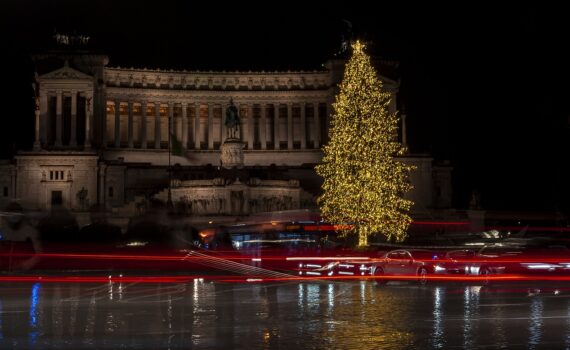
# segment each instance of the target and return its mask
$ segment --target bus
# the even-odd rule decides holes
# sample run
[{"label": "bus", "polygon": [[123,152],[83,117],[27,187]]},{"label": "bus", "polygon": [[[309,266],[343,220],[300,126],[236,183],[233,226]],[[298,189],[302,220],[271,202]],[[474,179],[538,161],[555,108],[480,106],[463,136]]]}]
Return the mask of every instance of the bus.
[{"label": "bus", "polygon": [[198,232],[201,240],[200,246],[215,256],[260,268],[286,273],[300,274],[301,269],[308,267],[314,268],[330,262],[362,257],[366,255],[365,251],[355,253],[351,242],[337,232],[338,227],[321,221],[308,220],[290,221],[256,221],[221,225],[214,228],[207,228]]}]

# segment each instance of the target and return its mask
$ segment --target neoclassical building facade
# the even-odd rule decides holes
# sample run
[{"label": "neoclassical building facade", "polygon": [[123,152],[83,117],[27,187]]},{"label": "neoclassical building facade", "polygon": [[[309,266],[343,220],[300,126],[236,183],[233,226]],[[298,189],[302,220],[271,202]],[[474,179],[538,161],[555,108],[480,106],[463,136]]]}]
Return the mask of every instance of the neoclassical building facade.
[{"label": "neoclassical building facade", "polygon": [[[319,71],[236,72],[181,71],[108,67],[108,56],[84,51],[60,50],[33,56],[39,71],[33,150],[19,152],[13,161],[0,163],[0,187],[5,197],[17,200],[30,209],[46,210],[55,205],[62,205],[72,210],[84,211],[96,204],[118,214],[132,215],[152,198],[166,200],[170,198],[192,215],[245,215],[262,211],[314,207],[320,181],[313,168],[322,158],[321,147],[327,140],[332,104],[343,72],[344,62],[341,58],[329,59]],[[431,208],[445,208],[451,205],[450,166],[434,166],[432,157],[410,155],[402,159],[418,167],[410,177],[415,188],[409,195],[416,203],[416,212]],[[238,107],[240,122],[239,132],[241,164],[230,169],[221,164],[221,149],[228,134],[224,122],[226,109],[231,102]],[[385,88],[393,94],[389,109],[396,112],[399,82],[381,75]],[[173,145],[182,148],[182,153],[172,154]]]}]

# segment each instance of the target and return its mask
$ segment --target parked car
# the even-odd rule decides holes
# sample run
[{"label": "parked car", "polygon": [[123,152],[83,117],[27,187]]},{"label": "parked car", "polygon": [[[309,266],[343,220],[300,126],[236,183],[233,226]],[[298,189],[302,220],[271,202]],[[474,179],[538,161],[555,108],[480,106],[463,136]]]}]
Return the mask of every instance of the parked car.
[{"label": "parked car", "polygon": [[471,274],[484,276],[505,274],[514,275],[518,275],[522,277],[537,277],[542,276],[553,277],[559,275],[570,275],[570,251],[567,246],[555,240],[540,238],[542,239],[533,239],[508,240],[503,243],[482,247],[473,258],[473,262],[470,269]]},{"label": "parked car", "polygon": [[468,275],[472,260],[475,255],[475,251],[467,249],[455,250],[447,252],[442,252],[418,249],[398,249],[387,252],[383,251],[370,251],[359,257],[332,260],[327,262],[317,263],[306,263],[301,265],[302,270],[299,274],[308,276],[312,275],[338,277],[348,277],[377,276],[376,282],[381,283],[388,279],[417,279],[421,284],[425,284],[431,275]]},{"label": "parked car", "polygon": [[439,256],[432,251],[419,249],[398,249],[386,253],[379,261],[371,263],[370,268],[370,274],[379,278],[377,282],[381,283],[385,278],[402,280],[416,280],[419,284],[424,285],[428,282],[429,276],[435,273],[434,262]]},{"label": "parked car", "polygon": [[474,259],[476,255],[476,251],[469,249],[460,249],[456,250],[452,250],[436,256],[434,260],[433,269],[435,274],[464,275],[470,275]]}]

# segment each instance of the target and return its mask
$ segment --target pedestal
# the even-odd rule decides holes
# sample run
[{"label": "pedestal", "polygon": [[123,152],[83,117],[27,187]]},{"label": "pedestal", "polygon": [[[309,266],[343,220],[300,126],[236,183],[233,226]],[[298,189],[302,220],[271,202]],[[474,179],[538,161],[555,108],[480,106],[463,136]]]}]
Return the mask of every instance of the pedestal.
[{"label": "pedestal", "polygon": [[467,215],[470,221],[470,230],[474,233],[481,232],[485,231],[485,211],[481,210],[467,210]]},{"label": "pedestal", "polygon": [[221,156],[220,158],[222,167],[229,169],[236,167],[237,168],[242,168],[244,164],[244,160],[243,151],[244,144],[238,139],[232,138],[228,138],[223,143],[220,148],[221,152]]}]

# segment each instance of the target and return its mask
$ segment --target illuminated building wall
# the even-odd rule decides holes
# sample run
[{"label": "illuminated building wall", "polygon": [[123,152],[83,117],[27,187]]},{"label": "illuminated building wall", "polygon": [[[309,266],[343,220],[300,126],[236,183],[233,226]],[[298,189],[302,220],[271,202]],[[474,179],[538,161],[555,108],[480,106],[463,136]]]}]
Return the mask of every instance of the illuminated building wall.
[{"label": "illuminated building wall", "polygon": [[[319,71],[239,72],[212,72],[160,70],[108,67],[108,56],[81,51],[63,53],[59,51],[34,56],[39,73],[39,91],[36,115],[35,141],[33,151],[19,152],[14,162],[0,166],[0,196],[5,186],[8,190],[7,197],[20,200],[25,206],[44,210],[60,200],[64,206],[78,211],[98,203],[112,209],[131,205],[141,198],[160,192],[168,185],[168,165],[169,131],[184,146],[184,156],[171,156],[171,165],[188,170],[186,176],[207,179],[216,177],[210,173],[220,164],[220,146],[227,135],[223,120],[231,98],[240,111],[241,123],[239,137],[244,145],[244,167],[268,174],[272,168],[280,169],[279,180],[298,179],[307,191],[314,193],[320,181],[312,169],[322,158],[321,145],[326,142],[332,102],[342,73],[343,60],[331,59]],[[435,173],[432,168],[433,158],[424,155],[407,157],[406,161],[415,164],[420,170],[411,176],[416,189],[410,195],[417,204],[415,210],[420,212],[435,207],[448,207],[450,203],[449,166],[438,167]],[[398,80],[382,76],[385,88],[392,93],[391,112],[397,109]],[[64,180],[49,180],[49,170],[64,169]]]}]

